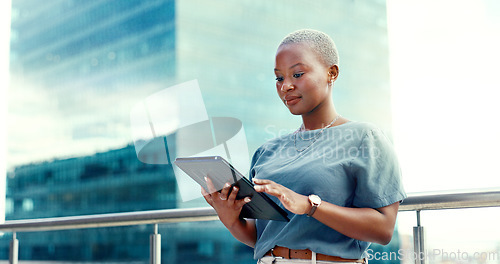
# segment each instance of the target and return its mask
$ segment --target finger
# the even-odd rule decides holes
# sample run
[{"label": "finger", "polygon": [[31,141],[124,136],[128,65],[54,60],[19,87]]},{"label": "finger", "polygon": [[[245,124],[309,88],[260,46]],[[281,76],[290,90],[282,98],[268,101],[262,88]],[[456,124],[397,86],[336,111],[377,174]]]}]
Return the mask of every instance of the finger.
[{"label": "finger", "polygon": [[221,200],[227,200],[229,192],[231,185],[228,183],[226,183],[221,191],[220,196],[219,196]]},{"label": "finger", "polygon": [[283,191],[280,185],[274,184],[267,184],[265,185],[260,185],[255,187],[255,190],[259,192],[264,192],[270,195],[275,196],[279,198],[283,193]]},{"label": "finger", "polygon": [[209,194],[202,186],[201,188],[201,192],[204,197],[209,196]]},{"label": "finger", "polygon": [[279,198],[282,196],[284,196],[284,189],[279,186],[280,187],[274,186],[270,186],[266,188],[266,193],[270,194],[271,195],[275,196]]},{"label": "finger", "polygon": [[235,206],[236,204],[236,209],[240,209],[246,204],[250,202],[251,202],[251,198],[249,197],[245,197],[244,199],[238,200],[236,201]]},{"label": "finger", "polygon": [[234,203],[235,199],[236,201],[237,194],[239,190],[239,188],[235,186],[232,189],[232,190],[228,198],[228,202],[230,203]]},{"label": "finger", "polygon": [[260,185],[256,185],[258,186],[254,186],[254,189],[258,192],[266,192],[266,186]]},{"label": "finger", "polygon": [[270,183],[265,183],[261,184],[259,183],[258,185],[254,186],[254,189],[259,192],[267,192],[265,193],[271,192],[275,192],[273,191],[282,186],[271,181]]},{"label": "finger", "polygon": [[214,186],[212,181],[209,177],[205,177],[206,183],[207,183],[208,191],[210,194],[214,193],[218,192],[217,191]]},{"label": "finger", "polygon": [[274,183],[273,181],[265,179],[255,179],[254,177],[253,182],[256,184],[270,184]]},{"label": "finger", "polygon": [[211,205],[212,205],[212,200],[209,193],[202,187],[201,188],[201,192],[204,198],[207,202],[208,203]]}]

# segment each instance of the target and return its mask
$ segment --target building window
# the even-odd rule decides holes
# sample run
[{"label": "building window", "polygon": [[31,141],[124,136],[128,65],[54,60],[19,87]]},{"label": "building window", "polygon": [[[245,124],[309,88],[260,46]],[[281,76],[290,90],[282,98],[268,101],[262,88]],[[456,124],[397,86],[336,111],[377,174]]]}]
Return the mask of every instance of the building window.
[{"label": "building window", "polygon": [[33,211],[34,207],[34,203],[32,199],[30,198],[25,198],[27,199],[23,199],[22,205],[23,211],[29,212]]}]

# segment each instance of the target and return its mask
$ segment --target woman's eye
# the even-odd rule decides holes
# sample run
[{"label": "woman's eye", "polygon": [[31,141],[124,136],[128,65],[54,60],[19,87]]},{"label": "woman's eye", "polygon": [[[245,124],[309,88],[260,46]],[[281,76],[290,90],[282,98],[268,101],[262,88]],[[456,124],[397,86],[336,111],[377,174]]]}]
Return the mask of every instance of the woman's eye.
[{"label": "woman's eye", "polygon": [[276,77],[276,81],[280,82],[284,80],[284,78],[282,77]]},{"label": "woman's eye", "polygon": [[294,79],[295,78],[298,78],[302,76],[304,73],[297,73],[293,74]]}]

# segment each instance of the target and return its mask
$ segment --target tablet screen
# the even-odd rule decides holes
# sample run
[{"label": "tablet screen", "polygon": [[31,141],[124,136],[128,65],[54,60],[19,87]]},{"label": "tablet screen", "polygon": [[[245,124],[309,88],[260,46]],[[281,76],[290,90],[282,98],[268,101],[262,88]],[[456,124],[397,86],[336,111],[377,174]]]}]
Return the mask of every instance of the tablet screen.
[{"label": "tablet screen", "polygon": [[266,194],[257,192],[255,190],[252,183],[239,172],[228,162],[219,156],[210,156],[206,157],[177,158],[174,163],[206,190],[208,190],[205,177],[210,178],[216,190],[220,191],[226,183],[239,187],[237,199],[241,199],[245,197],[251,197],[251,202],[245,204],[242,210],[241,217],[284,221],[289,221],[286,211],[285,211],[269,198]]}]

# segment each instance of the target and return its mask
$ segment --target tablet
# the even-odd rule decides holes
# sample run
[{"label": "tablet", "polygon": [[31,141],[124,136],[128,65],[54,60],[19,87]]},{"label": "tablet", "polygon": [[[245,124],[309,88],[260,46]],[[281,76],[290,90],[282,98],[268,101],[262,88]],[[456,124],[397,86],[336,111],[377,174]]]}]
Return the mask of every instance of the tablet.
[{"label": "tablet", "polygon": [[223,187],[225,183],[229,183],[239,188],[237,199],[242,199],[245,197],[251,197],[252,201],[244,205],[240,217],[245,218],[285,221],[289,221],[286,212],[265,194],[255,191],[253,184],[239,172],[228,162],[220,156],[209,156],[205,157],[199,157],[177,158],[174,162],[177,166],[193,179],[201,186],[208,191],[205,177],[209,177],[212,181],[216,189],[220,191]]}]

